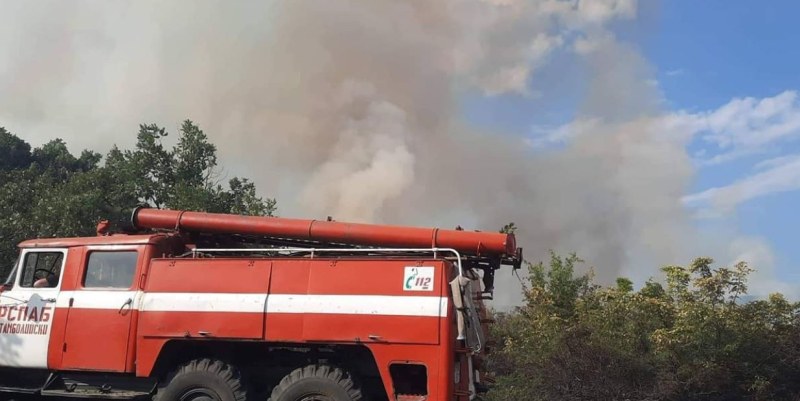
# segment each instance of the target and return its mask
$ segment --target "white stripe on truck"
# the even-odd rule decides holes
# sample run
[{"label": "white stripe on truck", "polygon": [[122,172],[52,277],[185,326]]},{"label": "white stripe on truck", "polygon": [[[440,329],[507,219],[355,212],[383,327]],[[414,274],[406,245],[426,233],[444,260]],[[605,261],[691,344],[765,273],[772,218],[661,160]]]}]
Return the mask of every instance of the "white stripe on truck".
[{"label": "white stripe on truck", "polygon": [[[235,293],[152,293],[140,294],[142,298],[137,309],[146,312],[225,312],[256,313],[265,312],[265,302],[267,313],[303,313],[435,317],[447,316],[448,297],[426,296],[345,295],[281,294]],[[91,290],[62,292],[59,296],[57,306],[61,308],[69,307],[68,300],[73,297],[73,308],[98,309],[119,309],[128,298],[136,300],[137,291]]]}]

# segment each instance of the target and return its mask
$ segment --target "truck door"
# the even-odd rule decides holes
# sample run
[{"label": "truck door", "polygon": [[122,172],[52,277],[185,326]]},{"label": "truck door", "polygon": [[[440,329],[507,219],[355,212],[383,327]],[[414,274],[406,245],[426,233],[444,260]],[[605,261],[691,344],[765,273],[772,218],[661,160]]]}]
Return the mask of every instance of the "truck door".
[{"label": "truck door", "polygon": [[61,285],[64,264],[67,253],[67,249],[24,249],[20,255],[20,259],[0,296],[0,366],[6,366],[32,368],[47,368],[48,350],[56,308],[56,301]]},{"label": "truck door", "polygon": [[140,264],[140,252],[134,247],[125,248],[117,246],[112,247],[88,249],[85,254],[79,280],[73,292],[62,294],[69,307],[65,330],[61,369],[86,370],[98,370],[116,372],[126,372],[126,360],[130,339],[130,330],[133,317],[138,314],[139,291],[136,276],[137,268]]}]

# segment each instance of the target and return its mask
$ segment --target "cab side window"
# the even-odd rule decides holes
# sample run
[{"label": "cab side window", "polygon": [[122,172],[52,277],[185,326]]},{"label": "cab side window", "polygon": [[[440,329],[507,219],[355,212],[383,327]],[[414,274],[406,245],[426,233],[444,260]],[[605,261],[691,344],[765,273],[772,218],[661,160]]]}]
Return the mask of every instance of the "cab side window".
[{"label": "cab side window", "polygon": [[20,287],[27,288],[54,288],[58,286],[64,254],[61,252],[29,252],[25,254],[25,258],[22,265]]},{"label": "cab side window", "polygon": [[89,254],[83,282],[83,288],[109,288],[126,289],[132,286],[138,255],[136,251],[94,251]]}]

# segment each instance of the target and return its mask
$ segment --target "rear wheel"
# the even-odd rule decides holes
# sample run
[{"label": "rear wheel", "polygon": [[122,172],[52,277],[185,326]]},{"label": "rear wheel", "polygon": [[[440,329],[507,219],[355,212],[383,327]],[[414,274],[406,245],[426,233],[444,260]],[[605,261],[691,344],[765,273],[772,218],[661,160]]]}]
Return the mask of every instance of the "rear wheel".
[{"label": "rear wheel", "polygon": [[325,365],[310,365],[305,367],[296,369],[282,379],[278,386],[274,388],[269,401],[357,401],[362,400],[362,393],[355,383],[352,376],[337,368]]},{"label": "rear wheel", "polygon": [[153,401],[245,401],[247,396],[245,388],[242,383],[241,377],[237,369],[221,361],[205,358],[191,361],[183,365],[171,374],[164,384],[160,386]]}]

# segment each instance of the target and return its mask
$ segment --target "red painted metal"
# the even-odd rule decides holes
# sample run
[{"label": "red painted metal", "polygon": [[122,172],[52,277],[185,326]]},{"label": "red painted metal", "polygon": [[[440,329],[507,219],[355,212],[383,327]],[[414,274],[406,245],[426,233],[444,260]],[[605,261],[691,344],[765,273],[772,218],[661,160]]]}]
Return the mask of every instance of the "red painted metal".
[{"label": "red painted metal", "polygon": [[[98,232],[102,236],[29,240],[20,244],[27,254],[39,249],[68,248],[58,289],[35,289],[53,300],[41,307],[51,315],[46,348],[14,343],[11,349],[47,357],[45,361],[33,361],[42,369],[153,376],[158,363],[172,360],[165,343],[214,340],[251,344],[262,342],[267,347],[283,343],[293,345],[355,344],[372,354],[387,397],[398,400],[461,401],[469,399],[470,374],[482,369],[482,351],[470,356],[463,341],[456,339],[459,310],[449,283],[460,272],[453,261],[435,257],[386,257],[377,252],[368,256],[318,257],[193,257],[185,252],[198,244],[184,243],[193,237],[166,233],[139,235],[109,234],[102,223]],[[519,260],[513,235],[495,233],[377,225],[145,209],[134,211],[133,222],[136,227],[196,232],[241,234],[395,248],[456,248],[470,261],[475,260],[475,254],[500,259]],[[89,254],[119,251],[138,251],[139,257],[132,284],[124,288],[85,288],[83,284],[89,270]],[[390,366],[395,363],[424,364],[427,373],[426,394],[395,394]],[[409,274],[417,275],[415,267],[429,269],[432,285],[426,289],[408,289]],[[480,279],[474,278],[472,296],[479,307],[480,328],[485,330],[492,317],[482,308]],[[7,316],[18,316],[21,304],[5,304]],[[30,294],[32,290],[19,286],[4,290]],[[460,380],[454,380],[458,368]]]},{"label": "red painted metal", "polygon": [[430,228],[380,225],[268,217],[263,217],[153,209],[137,209],[132,216],[132,222],[135,227],[142,229],[170,229],[214,233],[246,234],[306,240],[389,247],[427,248],[431,247],[452,248],[465,253],[484,255],[498,254],[513,255],[516,249],[515,235],[489,232],[476,232]]}]

